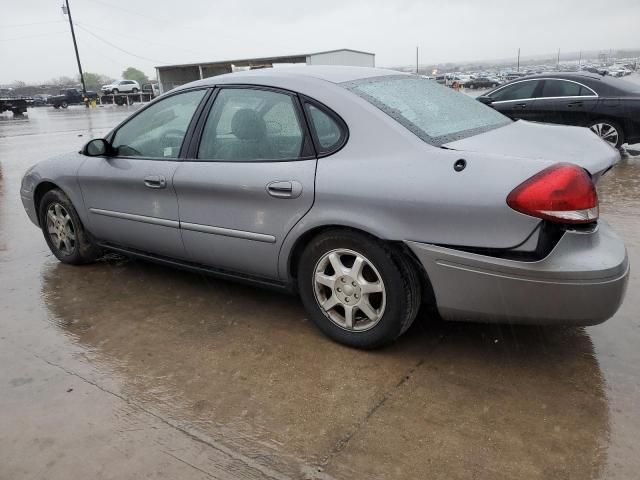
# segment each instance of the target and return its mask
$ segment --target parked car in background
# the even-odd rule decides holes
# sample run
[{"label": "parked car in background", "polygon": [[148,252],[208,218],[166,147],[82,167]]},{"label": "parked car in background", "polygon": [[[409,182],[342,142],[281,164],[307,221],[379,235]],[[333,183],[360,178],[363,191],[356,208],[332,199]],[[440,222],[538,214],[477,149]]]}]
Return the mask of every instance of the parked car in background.
[{"label": "parked car in background", "polygon": [[495,79],[493,79],[486,77],[477,77],[469,80],[463,85],[467,88],[473,89],[484,88],[493,88],[499,85],[501,83]]},{"label": "parked car in background", "polygon": [[101,92],[104,94],[134,93],[138,93],[140,90],[140,86],[137,81],[131,80],[119,80],[107,85],[101,86]]},{"label": "parked car in background", "polygon": [[[59,95],[51,96],[48,99],[48,104],[52,105],[56,109],[62,108],[66,109],[70,105],[84,103],[85,96],[81,90],[76,88],[60,90]],[[86,91],[86,98],[90,100],[97,99],[98,96],[96,92],[90,91]]]},{"label": "parked car in background", "polygon": [[317,66],[292,69],[265,69],[216,76],[176,88],[131,116],[102,139],[92,139],[83,149],[42,162],[28,170],[22,181],[21,198],[29,217],[41,229],[52,253],[65,264],[84,264],[99,258],[103,248],[201,272],[299,292],[311,320],[332,339],[357,348],[374,348],[392,342],[410,327],[422,302],[435,305],[444,319],[543,324],[598,324],[613,316],[623,300],[630,267],[623,242],[599,216],[595,183],[621,156],[585,129],[516,122],[468,97],[423,78],[390,70],[357,67]]},{"label": "parked car in background", "polygon": [[160,95],[159,86],[157,83],[150,83],[146,84],[142,84],[142,92],[147,94],[151,94],[153,96],[151,97],[156,97]]},{"label": "parked car in background", "polygon": [[32,97],[33,99],[32,105],[37,106],[41,106],[49,104],[48,103],[48,99],[53,96],[52,95],[46,94],[37,94]]},{"label": "parked car in background", "polygon": [[612,146],[618,148],[626,142],[631,143],[640,142],[640,86],[624,80],[585,72],[579,73],[554,73],[533,76],[511,82],[496,88],[477,99],[513,119],[517,119],[580,126],[589,128]]}]

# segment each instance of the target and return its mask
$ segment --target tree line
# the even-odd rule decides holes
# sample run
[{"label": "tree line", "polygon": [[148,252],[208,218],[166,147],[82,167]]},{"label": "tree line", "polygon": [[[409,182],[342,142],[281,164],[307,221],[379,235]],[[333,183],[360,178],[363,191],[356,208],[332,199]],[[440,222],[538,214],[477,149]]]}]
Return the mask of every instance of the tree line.
[{"label": "tree line", "polygon": [[[57,93],[59,89],[67,87],[70,88],[76,87],[81,88],[81,83],[79,75],[74,76],[65,76],[55,77],[43,84],[37,85],[29,84],[23,81],[16,80],[7,86],[14,90],[15,95],[23,95],[28,96],[40,93],[49,93],[53,94]],[[98,92],[103,85],[109,84],[116,80],[112,77],[104,74],[89,72],[83,72],[86,88],[88,90]],[[152,83],[145,73],[140,70],[133,67],[129,67],[122,72],[122,79],[137,81],[141,86],[146,83]]]}]

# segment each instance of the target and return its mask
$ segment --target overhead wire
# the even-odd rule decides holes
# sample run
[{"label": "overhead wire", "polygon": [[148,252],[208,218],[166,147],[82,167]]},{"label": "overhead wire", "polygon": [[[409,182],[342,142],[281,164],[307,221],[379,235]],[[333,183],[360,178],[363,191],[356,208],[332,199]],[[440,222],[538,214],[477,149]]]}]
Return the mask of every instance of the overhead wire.
[{"label": "overhead wire", "polygon": [[101,41],[114,48],[124,53],[137,58],[154,63],[159,63],[163,64],[170,63],[163,60],[154,59],[140,55],[134,53],[126,50],[114,44],[81,25],[74,22],[74,25]]}]

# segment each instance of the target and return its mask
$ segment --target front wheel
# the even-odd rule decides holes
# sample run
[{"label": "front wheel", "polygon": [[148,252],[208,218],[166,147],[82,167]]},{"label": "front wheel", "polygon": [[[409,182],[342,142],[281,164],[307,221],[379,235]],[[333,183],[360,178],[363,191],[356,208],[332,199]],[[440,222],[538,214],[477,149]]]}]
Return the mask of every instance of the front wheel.
[{"label": "front wheel", "polygon": [[624,142],[624,134],[621,127],[617,123],[603,119],[601,120],[597,120],[588,125],[588,128],[599,136],[603,140],[615,148],[619,149]]},{"label": "front wheel", "polygon": [[406,257],[378,240],[360,233],[342,230],[332,230],[324,233],[314,239],[306,248],[301,257],[298,269],[298,286],[303,303],[312,320],[320,330],[335,341],[353,347],[367,349],[379,348],[396,340],[413,322],[420,304],[420,283],[417,273]]},{"label": "front wheel", "polygon": [[68,108],[68,103],[65,101],[64,101],[59,105],[64,109]]},{"label": "front wheel", "polygon": [[112,92],[113,95],[115,95],[119,94],[119,90],[117,89],[113,89]]},{"label": "front wheel", "polygon": [[139,90],[137,88],[133,88],[132,91],[133,95],[134,94],[138,93]]},{"label": "front wheel", "polygon": [[47,192],[43,197],[39,206],[39,212],[40,224],[46,241],[53,254],[63,263],[76,265],[90,263],[100,256],[100,248],[94,245],[85,231],[76,210],[67,196],[60,189],[54,189]]}]

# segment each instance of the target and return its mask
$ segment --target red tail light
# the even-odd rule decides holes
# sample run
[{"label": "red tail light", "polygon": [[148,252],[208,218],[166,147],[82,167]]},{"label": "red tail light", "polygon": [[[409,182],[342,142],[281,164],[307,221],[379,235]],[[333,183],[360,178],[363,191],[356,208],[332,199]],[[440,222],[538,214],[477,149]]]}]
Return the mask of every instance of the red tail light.
[{"label": "red tail light", "polygon": [[525,214],[560,223],[578,224],[594,222],[598,217],[598,201],[596,189],[589,175],[581,168],[571,164],[557,164],[542,171],[524,182],[511,192],[507,198],[507,204],[515,210]]}]

